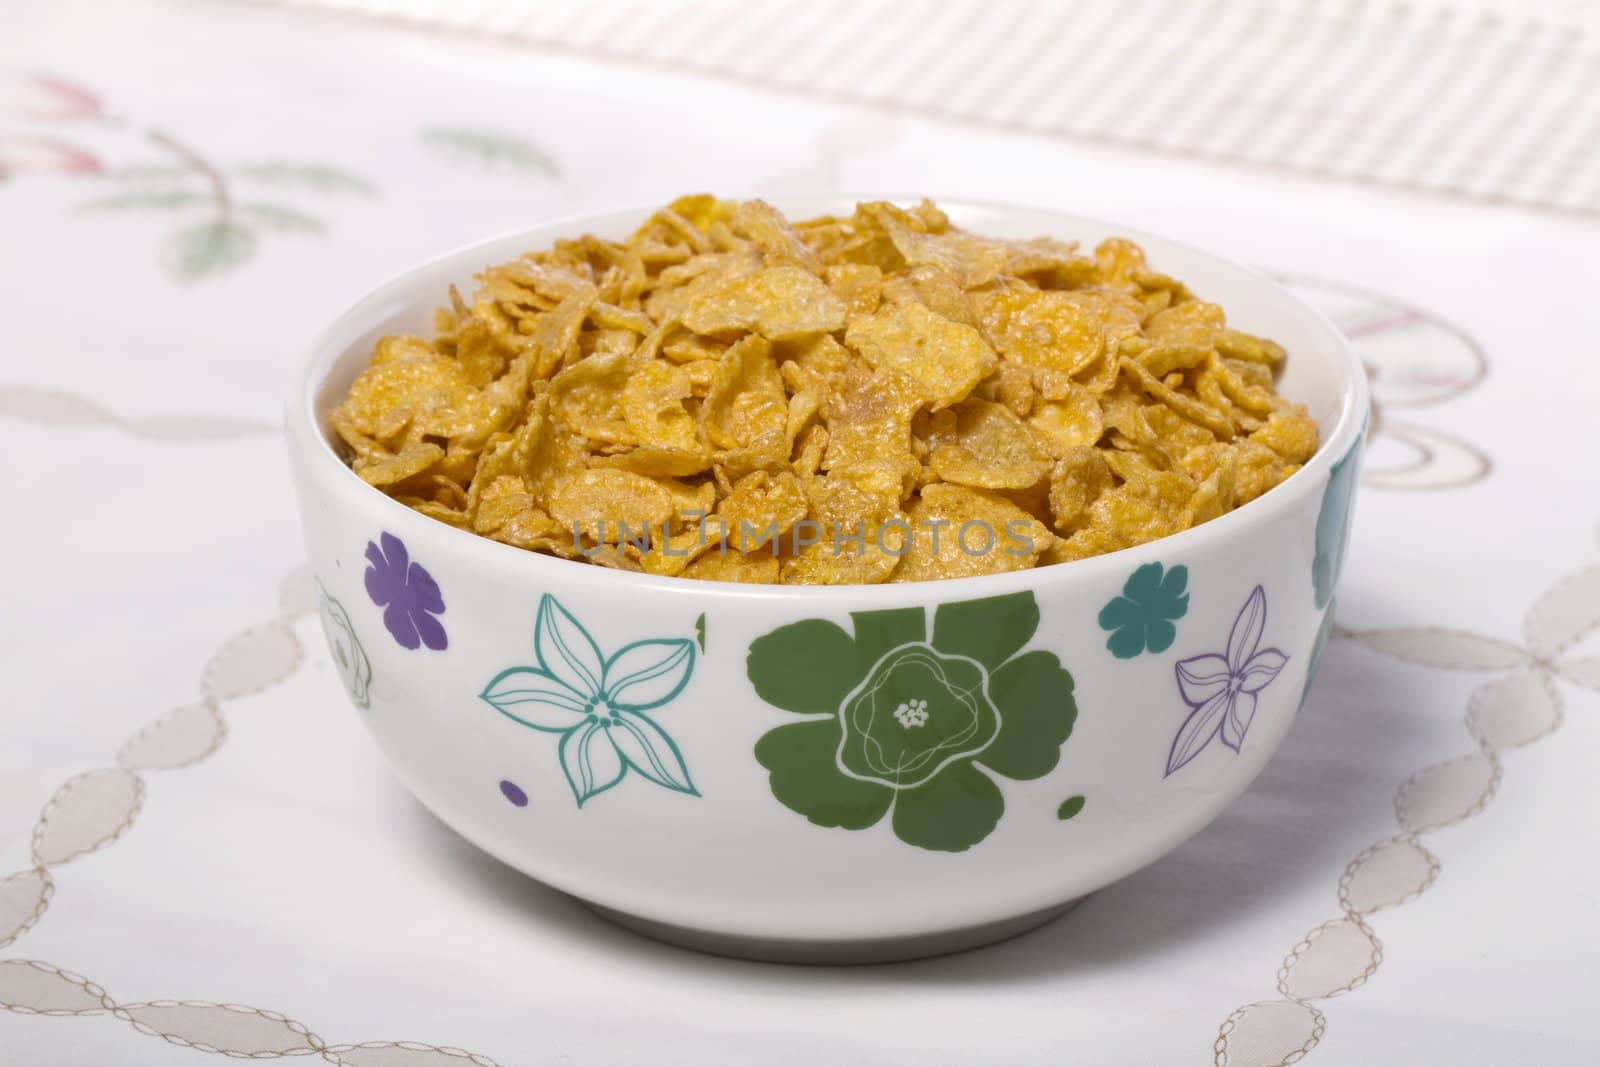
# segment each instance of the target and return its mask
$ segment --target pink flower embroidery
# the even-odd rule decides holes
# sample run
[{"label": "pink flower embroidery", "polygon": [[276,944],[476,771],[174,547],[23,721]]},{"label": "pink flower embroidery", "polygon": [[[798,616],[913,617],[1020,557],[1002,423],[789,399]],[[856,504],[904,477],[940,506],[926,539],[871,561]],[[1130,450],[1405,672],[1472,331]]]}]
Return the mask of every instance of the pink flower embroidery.
[{"label": "pink flower embroidery", "polygon": [[68,143],[48,138],[25,136],[0,136],[0,181],[21,173],[91,174],[100,172],[104,168],[97,157]]},{"label": "pink flower embroidery", "polygon": [[71,81],[48,75],[36,74],[0,80],[0,114],[15,118],[46,121],[70,120],[94,117],[104,114],[100,98],[86,88]]}]

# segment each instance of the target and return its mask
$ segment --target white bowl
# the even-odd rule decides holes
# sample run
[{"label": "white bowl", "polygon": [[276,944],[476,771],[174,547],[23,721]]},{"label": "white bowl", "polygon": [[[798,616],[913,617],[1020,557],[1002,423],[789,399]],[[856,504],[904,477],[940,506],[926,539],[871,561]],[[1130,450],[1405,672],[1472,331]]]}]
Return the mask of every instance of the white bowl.
[{"label": "white bowl", "polygon": [[[1154,266],[1226,308],[1231,325],[1279,340],[1291,353],[1279,390],[1309,407],[1325,442],[1315,457],[1282,485],[1232,513],[1170,538],[1084,561],[994,576],[884,586],[764,587],[642,576],[530,553],[460,531],[410,510],[363,483],[335,454],[325,418],[385,333],[427,333],[443,294],[484,267],[583,232],[622,238],[649,214],[632,211],[542,225],[455,252],[381,286],[328,329],[293,385],[286,421],[311,567],[324,592],[323,620],[348,690],[402,780],[444,822],[501,860],[650,934],[731,954],[806,960],[907,958],[1015,934],[1159,857],[1203,828],[1254,779],[1291,725],[1326,635],[1368,406],[1363,370],[1328,321],[1261,275],[1186,246],[1089,219],[1017,207],[945,202],[952,222],[983,234],[1095,241],[1115,233],[1140,241]],[[1157,564],[1170,614],[1177,612],[1175,569],[1186,568],[1187,603],[1171,643],[1124,632],[1114,655],[1100,612],[1125,593],[1148,605],[1132,575]],[[850,212],[852,202],[832,196],[779,202],[792,217]],[[931,726],[900,705],[928,695]]]}]

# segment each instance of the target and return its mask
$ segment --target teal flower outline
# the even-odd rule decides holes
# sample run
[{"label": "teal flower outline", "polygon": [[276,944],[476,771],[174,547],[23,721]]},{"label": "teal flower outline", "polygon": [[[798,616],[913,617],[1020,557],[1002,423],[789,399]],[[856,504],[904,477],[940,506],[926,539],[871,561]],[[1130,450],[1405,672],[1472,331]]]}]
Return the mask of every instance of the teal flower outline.
[{"label": "teal flower outline", "polygon": [[1175,621],[1185,616],[1188,608],[1187,567],[1179,564],[1164,572],[1162,563],[1152,562],[1136,569],[1125,582],[1122,594],[1109,600],[1097,616],[1100,627],[1110,633],[1105,646],[1119,659],[1132,659],[1147,650],[1158,654],[1170,648],[1176,637]]},{"label": "teal flower outline", "polygon": [[533,641],[538,666],[514,666],[501,671],[485,687],[478,697],[510,719],[535,730],[561,735],[556,754],[580,810],[586,801],[618,785],[631,769],[661,787],[699,797],[677,743],[644,711],[665,706],[687,686],[695,663],[694,641],[668,638],[634,641],[606,658],[585,627],[551,594],[541,596]]},{"label": "teal flower outline", "polygon": [[1315,548],[1312,567],[1312,581],[1315,606],[1320,609],[1329,607],[1344,563],[1353,513],[1353,498],[1359,473],[1363,439],[1359,438],[1349,451],[1332,465],[1319,510],[1315,530]]}]

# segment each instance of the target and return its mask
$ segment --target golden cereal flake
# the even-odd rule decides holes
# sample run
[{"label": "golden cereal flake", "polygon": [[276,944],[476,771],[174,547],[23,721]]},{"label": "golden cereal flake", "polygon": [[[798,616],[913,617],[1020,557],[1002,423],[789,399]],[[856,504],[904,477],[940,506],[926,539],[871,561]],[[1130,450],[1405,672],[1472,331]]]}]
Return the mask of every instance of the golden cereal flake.
[{"label": "golden cereal flake", "polygon": [[705,399],[703,418],[708,437],[716,447],[730,449],[748,446],[761,439],[781,432],[787,423],[788,399],[769,342],[759,335],[750,335],[732,346],[721,356]]},{"label": "golden cereal flake", "polygon": [[780,580],[780,561],[767,549],[757,549],[749,553],[710,551],[700,556],[688,565],[683,572],[684,577],[705,580],[738,582],[749,584],[778,584]]},{"label": "golden cereal flake", "polygon": [[1027,421],[1031,428],[1047,442],[1047,446],[1054,455],[1060,456],[1068,449],[1096,444],[1104,433],[1105,419],[1099,399],[1082,387],[1074,387],[1062,397],[1034,404]]},{"label": "golden cereal flake", "polygon": [[580,530],[584,535],[597,541],[615,544],[626,534],[643,530],[655,532],[676,516],[674,496],[660,481],[626,471],[611,469],[586,469],[557,478],[550,495],[549,506],[551,516],[566,528]]},{"label": "golden cereal flake", "polygon": [[354,465],[355,472],[367,483],[376,487],[387,487],[403,481],[431,467],[445,456],[445,450],[437,445],[429,443],[414,443],[406,445],[398,455],[369,461],[357,460]]},{"label": "golden cereal flake", "polygon": [[880,267],[869,264],[841,263],[828,266],[823,271],[824,279],[835,296],[845,306],[847,318],[872,314],[881,302],[884,276]]},{"label": "golden cereal flake", "polygon": [[999,404],[968,398],[951,409],[956,417],[952,442],[934,447],[927,464],[942,481],[976,488],[999,489],[1025,489],[1038,483],[1050,469],[1052,463],[1034,432],[1008,408]]},{"label": "golden cereal flake", "polygon": [[821,279],[796,266],[781,266],[762,269],[752,274],[723,279],[700,294],[683,312],[683,323],[697,333],[712,335],[733,332],[754,331],[772,341],[832,331],[845,326],[845,308]]},{"label": "golden cereal flake", "polygon": [[796,266],[813,275],[820,274],[822,267],[820,259],[800,238],[786,218],[767,202],[760,200],[751,200],[739,204],[727,221],[734,231],[747,237],[760,249],[767,266]]},{"label": "golden cereal flake", "polygon": [[797,523],[806,518],[810,505],[800,481],[793,473],[756,471],[745,476],[733,485],[731,492],[717,505],[716,515],[726,527],[730,541],[739,549],[752,551],[763,544],[775,548]]},{"label": "golden cereal flake", "polygon": [[1100,318],[1065,293],[1024,289],[995,294],[986,301],[982,318],[985,329],[1005,359],[1032,369],[1058,371],[1070,376],[1087,369],[1106,348]]},{"label": "golden cereal flake", "polygon": [[[893,497],[867,492],[846,478],[810,477],[802,480],[810,511],[808,518],[790,533],[783,546],[786,552],[781,561],[780,580],[785,584],[872,584],[885,581],[901,561],[892,540],[898,524],[906,521]],[[891,541],[886,551],[883,540]]]},{"label": "golden cereal flake", "polygon": [[995,366],[997,356],[975,328],[946,319],[917,302],[884,307],[876,314],[851,321],[844,341],[876,369],[897,371],[916,382],[921,398],[935,409],[948,407],[966,396]]},{"label": "golden cereal flake", "polygon": [[1051,474],[1048,502],[1053,524],[1058,533],[1068,535],[1084,525],[1088,510],[1102,494],[1112,487],[1113,478],[1111,469],[1100,450],[1084,446],[1076,446],[1066,451],[1057,462]]},{"label": "golden cereal flake", "polygon": [[1290,463],[1302,464],[1309,460],[1317,449],[1318,438],[1315,424],[1301,407],[1290,410],[1276,412],[1269,416],[1262,427],[1250,434],[1249,441],[1267,446]]}]

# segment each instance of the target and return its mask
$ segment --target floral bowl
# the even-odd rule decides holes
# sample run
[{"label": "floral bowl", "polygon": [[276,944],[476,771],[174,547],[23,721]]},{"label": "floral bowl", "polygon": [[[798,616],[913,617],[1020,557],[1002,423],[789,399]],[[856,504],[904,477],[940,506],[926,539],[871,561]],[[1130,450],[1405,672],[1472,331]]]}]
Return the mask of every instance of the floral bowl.
[{"label": "floral bowl", "polygon": [[[1282,739],[1306,693],[1330,623],[1368,407],[1361,367],[1329,322],[1264,277],[1191,248],[1075,216],[970,203],[942,205],[958,225],[999,236],[1097,240],[1114,232],[1142,241],[1153,263],[1224,307],[1235,326],[1279,340],[1291,353],[1280,391],[1307,404],[1325,443],[1310,463],[1268,494],[1197,528],[1132,549],[1039,570],[891,586],[761,587],[638,575],[537,555],[465,533],[410,510],[363,483],[336,455],[325,419],[384,333],[428,331],[439,296],[486,265],[582,232],[621,237],[645,219],[642,210],[548,224],[462,250],[389,282],[337,321],[316,345],[289,398],[286,426],[329,646],[350,697],[406,785],[447,824],[493,855],[630,926],[669,940],[736,955],[814,961],[907,958],[988,942],[1035,925],[1194,836],[1252,781]],[[850,211],[840,197],[779,203],[793,215]]]}]

